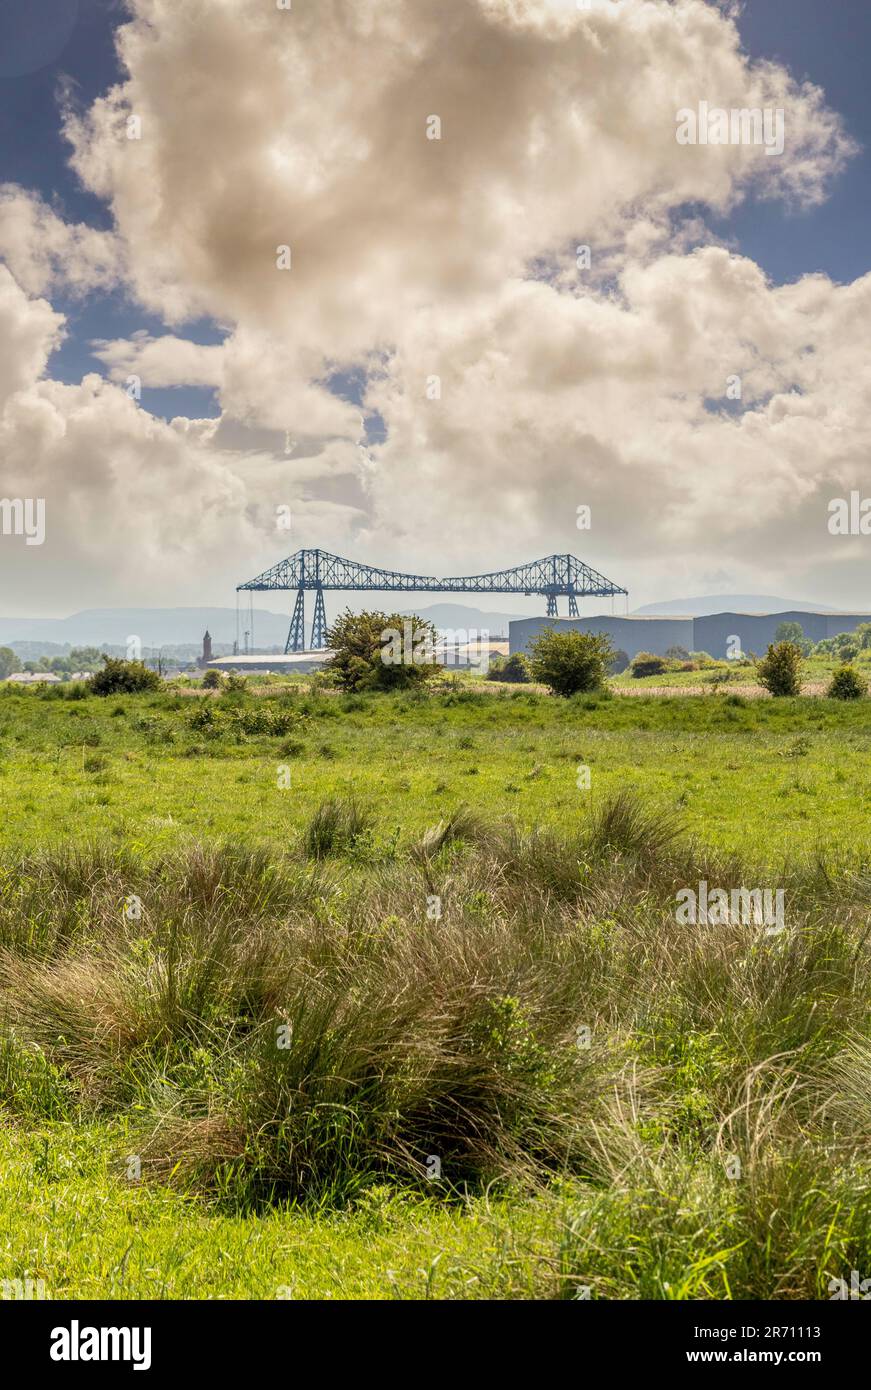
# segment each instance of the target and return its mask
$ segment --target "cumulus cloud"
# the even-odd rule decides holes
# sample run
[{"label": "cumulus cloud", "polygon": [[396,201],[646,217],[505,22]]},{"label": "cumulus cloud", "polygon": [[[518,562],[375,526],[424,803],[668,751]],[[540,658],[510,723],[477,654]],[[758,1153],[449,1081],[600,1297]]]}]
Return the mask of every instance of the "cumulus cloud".
[{"label": "cumulus cloud", "polygon": [[[539,0],[297,0],[291,11],[249,0],[132,0],[133,20],[119,31],[119,51],[129,77],[84,113],[67,112],[74,166],[88,187],[108,201],[130,251],[130,273],[142,302],[175,323],[198,313],[281,331],[340,359],[398,341],[413,311],[436,302],[447,312],[468,294],[493,291],[536,258],[557,256],[577,240],[619,238],[634,208],[659,217],[692,199],[723,212],[752,187],[813,202],[850,151],[849,141],[816,87],[796,84],[778,65],[749,63],[732,22],[700,0],[641,0],[591,12],[565,11]],[[683,147],[676,141],[676,111],[704,100],[729,106],[783,108],[787,134],[785,153],[773,160],[758,145]],[[277,247],[292,248],[292,271],[276,270]],[[141,138],[127,139],[132,116]]]},{"label": "cumulus cloud", "polygon": [[[441,542],[458,559],[486,543],[502,551],[519,536],[530,554],[578,547],[596,563],[620,552],[623,574],[650,566],[677,584],[713,570],[740,578],[809,580],[814,564],[843,563],[846,583],[864,585],[857,556],[833,542],[826,529],[826,501],[858,485],[871,444],[871,387],[852,366],[861,324],[871,309],[871,275],[844,287],[818,275],[784,287],[772,287],[754,263],[719,248],[704,248],[689,256],[669,256],[623,276],[620,296],[568,297],[541,283],[513,282],[494,303],[472,307],[446,331],[422,322],[406,368],[371,387],[371,400],[390,426],[375,480],[379,516],[393,518],[396,542],[408,554],[426,517],[450,518]],[[414,506],[401,501],[400,483],[408,457],[415,458]],[[426,401],[420,362],[442,382],[440,400]],[[581,538],[576,529],[577,506],[592,506],[594,528]],[[740,379],[741,402],[728,400],[729,378]]]},{"label": "cumulus cloud", "polygon": [[[0,266],[0,457],[3,461],[3,496],[45,499],[45,541],[38,547],[27,546],[22,536],[0,537],[0,558],[6,613],[56,612],[71,603],[81,606],[144,603],[212,602],[217,592],[229,603],[237,568],[253,573],[263,566],[265,555],[277,560],[286,548],[286,538],[277,528],[279,505],[292,505],[299,526],[316,526],[329,538],[346,534],[355,507],[326,496],[309,500],[299,489],[306,476],[304,461],[290,487],[288,457],[221,434],[225,422],[176,420],[169,424],[146,413],[126,390],[90,373],[75,387],[50,379],[44,368],[63,331],[64,320],[44,299],[29,299],[5,267]],[[354,459],[322,448],[309,478],[354,473]]]},{"label": "cumulus cloud", "polygon": [[128,339],[98,340],[92,344],[93,354],[108,367],[112,380],[122,382],[136,376],[145,387],[203,386],[216,388],[223,411],[234,420],[277,431],[294,430],[309,437],[340,437],[354,442],[364,434],[360,408],[349,405],[315,377],[326,370],[323,355],[256,330],[252,333],[241,326],[220,345],[202,345],[172,334],[156,336],[142,330]]},{"label": "cumulus cloud", "polygon": [[32,294],[41,295],[60,287],[75,295],[83,295],[95,289],[108,289],[122,283],[124,254],[122,242],[113,234],[81,224],[68,224],[38,196],[14,184],[0,184],[0,255],[6,262],[20,285]]},{"label": "cumulus cloud", "polygon": [[[0,250],[30,296],[47,293],[64,271],[72,287],[110,285],[113,275],[172,331],[97,342],[110,381],[71,388],[39,379],[61,325],[47,305],[31,299],[31,343],[2,422],[9,445],[56,477],[78,523],[86,497],[92,530],[64,555],[92,576],[99,551],[126,597],[178,582],[183,573],[215,574],[231,553],[234,578],[269,564],[273,506],[289,501],[298,519],[292,546],[318,544],[417,570],[464,572],[573,549],[647,599],[730,575],[736,588],[826,579],[829,595],[855,582],[860,556],[830,547],[823,498],[860,476],[868,444],[868,398],[850,362],[863,348],[870,281],[841,287],[818,275],[778,288],[735,250],[716,245],[704,217],[728,212],[750,193],[808,207],[822,200],[854,148],[820,90],[744,53],[730,7],[693,0],[627,0],[586,10],[549,0],[295,0],[291,11],[251,0],[128,0],[130,19],[117,34],[125,79],[86,109],[64,108],[64,127],[77,175],[112,211],[113,234],[64,227],[45,206],[12,189]],[[757,144],[679,145],[676,112],[699,105],[783,110],[785,149],[774,158]],[[222,412],[220,421],[150,421],[122,389],[130,375],[153,387],[213,386]],[[203,315],[222,325],[223,342],[207,346],[188,341],[184,325]],[[128,485],[142,523],[114,534]],[[577,505],[593,506],[593,532],[576,532]],[[725,401],[728,377],[741,378],[741,403]]]},{"label": "cumulus cloud", "polygon": [[30,301],[5,266],[0,265],[0,410],[13,394],[43,374],[51,353],[62,339],[64,320],[45,300]]}]

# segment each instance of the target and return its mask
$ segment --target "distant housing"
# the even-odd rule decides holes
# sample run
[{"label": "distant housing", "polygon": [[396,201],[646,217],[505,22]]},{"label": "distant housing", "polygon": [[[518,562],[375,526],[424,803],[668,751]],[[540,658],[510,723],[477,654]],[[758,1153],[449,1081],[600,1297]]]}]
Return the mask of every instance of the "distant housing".
[{"label": "distant housing", "polygon": [[[308,674],[320,668],[335,655],[330,649],[315,649],[284,654],[252,654],[227,656],[208,661],[208,668],[226,672],[288,674]],[[436,662],[454,670],[477,669],[484,657],[491,659],[508,655],[508,641],[501,639],[493,639],[483,633],[478,636],[471,631],[463,635],[471,640],[446,641],[443,637],[435,644],[434,654]]]},{"label": "distant housing", "polygon": [[245,674],[261,673],[284,674],[307,674],[322,667],[326,661],[333,656],[333,652],[324,648],[311,651],[303,651],[284,654],[256,654],[232,655],[215,659],[208,662],[207,668],[225,672],[237,672]]},{"label": "distant housing", "polygon": [[41,672],[25,671],[10,674],[6,679],[7,683],[20,684],[58,684],[64,681],[82,681],[90,678],[91,672],[76,672],[65,677],[49,672]]},{"label": "distant housing", "polygon": [[8,683],[21,684],[56,684],[61,683],[61,678],[57,675],[53,673],[43,672],[18,672],[10,674],[6,679]]},{"label": "distant housing", "polygon": [[827,613],[790,610],[772,614],[728,612],[699,617],[631,617],[602,616],[570,619],[538,617],[512,621],[509,629],[510,653],[526,652],[532,639],[548,626],[560,631],[575,630],[608,635],[615,649],[624,651],[631,660],[641,650],[663,656],[670,647],[681,647],[688,651],[705,652],[721,660],[735,650],[736,644],[729,640],[737,637],[739,651],[761,655],[776,639],[777,628],[784,622],[797,622],[808,639],[816,643],[841,633],[854,631],[860,624],[871,621],[870,613]]}]

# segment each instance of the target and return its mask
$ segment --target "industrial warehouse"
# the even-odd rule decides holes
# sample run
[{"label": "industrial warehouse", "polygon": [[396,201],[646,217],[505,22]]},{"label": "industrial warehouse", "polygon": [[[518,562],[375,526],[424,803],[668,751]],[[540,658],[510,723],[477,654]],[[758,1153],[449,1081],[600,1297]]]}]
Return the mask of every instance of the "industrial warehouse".
[{"label": "industrial warehouse", "polygon": [[534,617],[513,621],[509,625],[510,653],[526,653],[530,643],[544,628],[551,627],[559,631],[575,630],[607,635],[616,649],[624,651],[630,660],[641,651],[663,656],[672,648],[679,647],[689,652],[706,652],[717,660],[751,653],[761,654],[775,641],[778,627],[785,622],[798,622],[808,640],[816,643],[856,629],[860,624],[871,621],[870,613],[840,613],[788,610],[774,613],[746,613],[726,612],[704,616],[618,616],[604,615],[582,618]]}]

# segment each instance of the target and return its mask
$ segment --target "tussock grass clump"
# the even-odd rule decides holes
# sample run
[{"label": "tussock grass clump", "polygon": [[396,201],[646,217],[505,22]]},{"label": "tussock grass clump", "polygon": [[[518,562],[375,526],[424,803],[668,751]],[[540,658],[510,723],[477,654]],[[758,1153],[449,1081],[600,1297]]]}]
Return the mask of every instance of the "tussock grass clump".
[{"label": "tussock grass clump", "polygon": [[[832,1281],[866,1266],[871,1232],[871,1170],[835,1163],[822,1144],[784,1140],[757,1153],[738,1168],[739,1156],[699,1155],[670,1150],[656,1154],[639,1147],[633,1160],[607,1184],[587,1188],[568,1203],[559,1255],[562,1272],[558,1294],[574,1299],[585,1285],[596,1298],[673,1300],[740,1299],[784,1300],[829,1298]],[[730,1162],[738,1177],[728,1177],[724,1161]]]},{"label": "tussock grass clump", "polygon": [[[706,851],[670,820],[625,793],[599,804],[560,833],[482,819],[462,808],[420,838],[371,855],[372,817],[351,799],[325,801],[284,855],[232,845],[190,846],[153,860],[97,847],[29,857],[3,866],[0,902],[0,1102],[14,1117],[134,1116],[144,1175],[214,1194],[239,1209],[285,1199],[320,1206],[353,1203],[374,1184],[415,1187],[435,1198],[498,1181],[526,1191],[566,1184],[565,1234],[549,1288],[564,1293],[579,1281],[618,1297],[812,1296],[841,1260],[855,1259],[868,1231],[870,890],[861,865],[825,859],[758,867]],[[675,893],[704,879],[712,885],[784,884],[787,926],[772,936],[751,922],[687,925],[675,913]],[[724,1172],[732,1156],[741,1160],[740,1182]]]},{"label": "tussock grass clump", "polygon": [[461,843],[481,843],[492,837],[492,830],[486,820],[466,805],[460,807],[448,818],[429,828],[412,848],[412,853],[423,860],[428,861],[440,853],[446,846]]},{"label": "tussock grass clump", "polygon": [[322,802],[313,814],[304,830],[303,841],[306,853],[310,858],[321,859],[338,854],[354,845],[371,827],[371,817],[352,799],[331,798]]}]

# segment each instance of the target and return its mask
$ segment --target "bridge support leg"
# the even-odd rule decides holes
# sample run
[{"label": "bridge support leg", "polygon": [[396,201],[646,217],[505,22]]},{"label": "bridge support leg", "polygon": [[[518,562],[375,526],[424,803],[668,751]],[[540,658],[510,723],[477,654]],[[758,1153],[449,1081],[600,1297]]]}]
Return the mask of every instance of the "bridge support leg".
[{"label": "bridge support leg", "polygon": [[550,618],[558,617],[558,612],[557,599],[556,595],[551,593],[547,597],[547,616]]},{"label": "bridge support leg", "polygon": [[575,593],[572,591],[569,595],[569,618],[579,618],[579,612]]},{"label": "bridge support leg", "polygon": [[327,629],[323,589],[319,586],[316,592],[316,597],[311,646],[312,650],[323,650],[326,646],[326,633]]},{"label": "bridge support leg", "polygon": [[305,647],[305,614],[304,589],[300,587],[297,594],[285,649],[285,654],[292,652],[303,651]]}]

